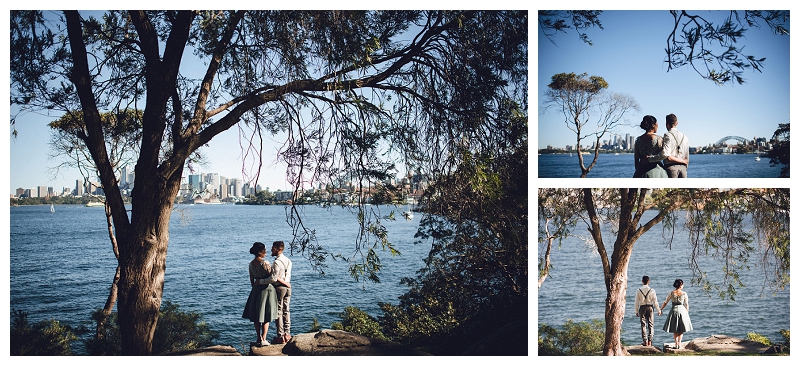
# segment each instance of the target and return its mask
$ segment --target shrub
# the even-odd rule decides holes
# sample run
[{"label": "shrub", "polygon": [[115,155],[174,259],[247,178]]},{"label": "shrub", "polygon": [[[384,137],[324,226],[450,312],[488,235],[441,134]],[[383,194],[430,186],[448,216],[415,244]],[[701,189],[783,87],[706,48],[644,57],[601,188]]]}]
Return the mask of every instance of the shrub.
[{"label": "shrub", "polygon": [[[208,324],[201,320],[202,316],[198,313],[181,311],[178,305],[165,300],[159,312],[159,319],[154,334],[152,349],[153,355],[196,349],[212,345],[214,339],[218,337],[219,333],[210,329]],[[89,355],[118,355],[120,351],[120,342],[121,338],[117,321],[117,313],[113,312],[107,321],[104,333],[100,339],[93,337],[83,340]],[[100,311],[96,311],[93,316],[96,323]]]},{"label": "shrub", "polygon": [[332,329],[348,331],[377,339],[388,340],[388,339],[383,333],[380,325],[376,319],[356,307],[347,306],[343,313],[339,313],[342,319],[341,323],[336,322],[332,323]]},{"label": "shrub", "polygon": [[[95,337],[96,331],[90,330],[84,327],[81,333],[91,335],[83,338],[83,342],[86,352],[90,355],[101,356],[112,355],[116,355],[120,354],[121,348],[120,342],[121,338],[117,320],[117,312],[112,312],[106,321],[104,328],[99,336]],[[102,316],[102,310],[97,310],[92,314],[92,318],[95,323],[95,330]]]},{"label": "shrub", "polygon": [[72,355],[71,343],[79,338],[73,332],[71,327],[67,325],[62,325],[59,321],[51,319],[38,322],[34,324],[30,324],[27,318],[29,314],[26,312],[17,310],[12,313],[11,341],[10,354],[13,356],[32,355],[43,356],[49,356]]},{"label": "shrub", "polygon": [[320,331],[322,329],[322,325],[321,325],[316,317],[314,317],[313,320],[312,325],[309,331],[310,332],[312,333]]},{"label": "shrub", "polygon": [[219,332],[211,330],[200,314],[195,312],[185,312],[179,310],[179,305],[166,301],[162,306],[159,312],[159,319],[154,333],[152,354],[161,354],[196,349],[212,345],[214,339],[219,336]]},{"label": "shrub", "polygon": [[426,342],[433,338],[449,334],[455,328],[460,324],[456,316],[456,310],[451,302],[443,303],[436,298],[422,297],[419,303],[413,304],[403,304],[396,306],[386,303],[378,303],[383,313],[380,317],[380,322],[388,337],[393,341],[413,345]]},{"label": "shrub", "polygon": [[768,346],[772,345],[772,342],[766,337],[760,334],[753,332],[748,332],[746,336],[749,340],[763,344]]},{"label": "shrub", "polygon": [[595,318],[589,322],[574,323],[570,318],[564,325],[562,330],[543,324],[539,325],[539,355],[591,355],[602,351],[604,340],[604,322]]},{"label": "shrub", "polygon": [[784,345],[787,349],[787,353],[790,346],[790,331],[785,329],[782,329],[778,332],[780,332],[784,339]]}]

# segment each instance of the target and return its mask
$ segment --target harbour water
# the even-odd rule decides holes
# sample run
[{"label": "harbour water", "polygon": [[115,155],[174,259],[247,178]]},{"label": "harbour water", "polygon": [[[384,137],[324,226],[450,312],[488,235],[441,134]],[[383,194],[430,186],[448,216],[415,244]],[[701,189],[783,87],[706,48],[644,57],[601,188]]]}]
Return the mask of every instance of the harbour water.
[{"label": "harbour water", "polygon": [[[760,161],[755,161],[756,154],[732,154],[726,155],[696,154],[690,156],[690,163],[688,169],[689,178],[778,178],[782,166],[770,167],[769,158],[762,156]],[[579,178],[581,173],[577,154],[543,154],[538,156],[538,178]],[[600,154],[597,163],[588,174],[587,178],[631,178],[634,172],[634,161],[633,154],[625,153],[619,155],[609,154]],[[584,165],[588,166],[591,162],[593,155],[584,155]]]},{"label": "harbour water", "polygon": [[[722,334],[744,339],[749,331],[761,334],[775,342],[784,340],[778,330],[790,328],[790,286],[776,293],[764,286],[764,277],[760,268],[752,266],[750,271],[740,274],[746,287],[737,289],[735,301],[722,300],[717,294],[705,295],[700,288],[690,283],[691,273],[689,269],[690,248],[688,242],[688,234],[681,232],[677,233],[671,248],[667,247],[662,236],[662,225],[657,225],[639,239],[634,247],[629,265],[625,317],[622,327],[622,342],[629,345],[641,343],[639,320],[635,317],[634,300],[635,291],[640,287],[642,275],[648,275],[651,279],[651,287],[656,290],[659,304],[663,303],[676,277],[685,281],[684,289],[689,296],[690,316],[694,330],[683,335],[685,341],[714,334]],[[586,242],[576,238],[568,238],[558,250],[553,249],[551,278],[547,278],[538,292],[537,301],[538,323],[561,327],[569,319],[578,322],[604,318],[604,303],[606,295],[601,261],[595,251],[590,251]],[[655,333],[654,346],[672,341],[672,334],[662,331],[667,312],[660,316],[655,316],[654,325]],[[702,257],[700,261],[711,280],[720,283],[722,276],[721,264],[710,258]],[[613,237],[608,231],[604,235],[608,253],[612,253]],[[646,219],[653,217],[654,212],[647,212]],[[751,261],[758,261],[757,256],[751,256]],[[539,256],[544,254],[540,243]]]},{"label": "harbour water", "polygon": [[[292,233],[286,222],[285,206],[201,205],[178,205],[172,215],[163,300],[178,304],[182,310],[199,312],[212,329],[221,332],[217,344],[228,344],[240,349],[255,338],[252,323],[240,317],[249,291],[247,264],[254,257],[247,252],[255,240],[269,245],[276,240],[290,241]],[[52,214],[48,206],[22,206],[10,208],[10,309],[28,311],[30,322],[55,319],[72,326],[90,325],[90,314],[104,305],[116,266],[106,227],[103,208],[75,205],[56,205]],[[347,264],[329,259],[325,276],[320,276],[299,253],[287,254],[293,262],[291,316],[292,334],[309,332],[315,318],[324,328],[329,328],[346,306],[355,306],[374,316],[381,315],[377,302],[398,304],[398,297],[408,289],[399,283],[401,277],[413,277],[430,250],[430,244],[413,244],[421,214],[408,222],[396,211],[397,221],[384,221],[390,240],[403,255],[393,257],[387,252],[379,252],[384,267],[378,283],[354,281],[347,272]],[[306,225],[315,229],[318,242],[332,253],[340,253],[347,258],[354,254],[358,224],[354,213],[347,208],[335,207],[328,209],[315,206],[302,206]],[[392,206],[370,206],[386,216],[392,210],[403,210]],[[275,333],[274,324],[268,331],[271,338]]]}]

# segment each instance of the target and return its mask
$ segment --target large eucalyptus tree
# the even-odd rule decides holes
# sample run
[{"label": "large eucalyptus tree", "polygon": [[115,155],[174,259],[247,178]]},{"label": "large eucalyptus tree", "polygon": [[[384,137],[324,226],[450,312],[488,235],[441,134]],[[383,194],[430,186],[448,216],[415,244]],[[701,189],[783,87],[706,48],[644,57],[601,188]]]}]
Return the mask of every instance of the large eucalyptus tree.
[{"label": "large eucalyptus tree", "polygon": [[[520,111],[527,111],[527,12],[491,11],[153,11],[64,12],[11,11],[11,103],[21,111],[10,123],[24,123],[24,112],[50,110],[63,114],[80,110],[83,125],[73,131],[88,151],[105,192],[118,244],[120,273],[118,313],[124,354],[149,355],[163,290],[169,219],[185,166],[213,137],[237,125],[251,130],[255,140],[250,146],[257,149],[262,134],[286,135],[281,157],[288,164],[287,179],[298,187],[344,176],[358,183],[387,177],[399,161],[435,179],[456,169],[464,151],[487,151],[495,147],[488,143],[502,106],[514,101]],[[141,130],[130,213],[126,211],[110,157],[101,115],[105,113],[123,114],[141,110]],[[323,260],[326,252],[301,235],[292,245],[315,260]],[[377,243],[387,245],[375,217],[364,215],[363,226]],[[374,256],[366,255],[365,263],[355,269],[371,275],[377,264]],[[357,250],[373,250],[368,241],[359,241]]]}]

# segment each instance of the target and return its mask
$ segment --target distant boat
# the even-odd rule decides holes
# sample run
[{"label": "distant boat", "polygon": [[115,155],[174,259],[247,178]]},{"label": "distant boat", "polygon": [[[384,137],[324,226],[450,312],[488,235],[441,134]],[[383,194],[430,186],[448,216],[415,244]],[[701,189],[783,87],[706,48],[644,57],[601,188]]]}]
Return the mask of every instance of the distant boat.
[{"label": "distant boat", "polygon": [[86,207],[100,207],[106,205],[102,202],[92,201],[84,205]]},{"label": "distant boat", "polygon": [[757,156],[755,157],[755,161],[759,161],[761,160],[760,155],[760,149],[758,149],[757,152]]},{"label": "distant boat", "polygon": [[50,206],[50,212],[53,213],[55,212],[54,206],[52,203]]},{"label": "distant boat", "polygon": [[403,212],[403,216],[404,216],[406,220],[412,220],[414,216],[413,212],[409,205],[407,205],[407,207],[406,211]]}]

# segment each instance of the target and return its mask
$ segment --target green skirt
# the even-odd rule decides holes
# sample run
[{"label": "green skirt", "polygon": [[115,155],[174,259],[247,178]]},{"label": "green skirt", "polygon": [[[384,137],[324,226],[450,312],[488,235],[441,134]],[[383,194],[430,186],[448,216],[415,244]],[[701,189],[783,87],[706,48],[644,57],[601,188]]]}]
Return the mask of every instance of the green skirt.
[{"label": "green skirt", "polygon": [[669,178],[665,170],[661,165],[662,164],[653,163],[651,164],[647,164],[640,166],[638,170],[634,174],[633,178]]},{"label": "green skirt", "polygon": [[684,333],[693,330],[693,327],[688,312],[683,304],[673,303],[664,325],[663,330],[670,333]]},{"label": "green skirt", "polygon": [[247,300],[242,316],[242,318],[248,319],[252,322],[265,323],[270,322],[277,319],[278,315],[276,291],[272,284],[267,285],[260,285],[253,288],[252,289]]}]

